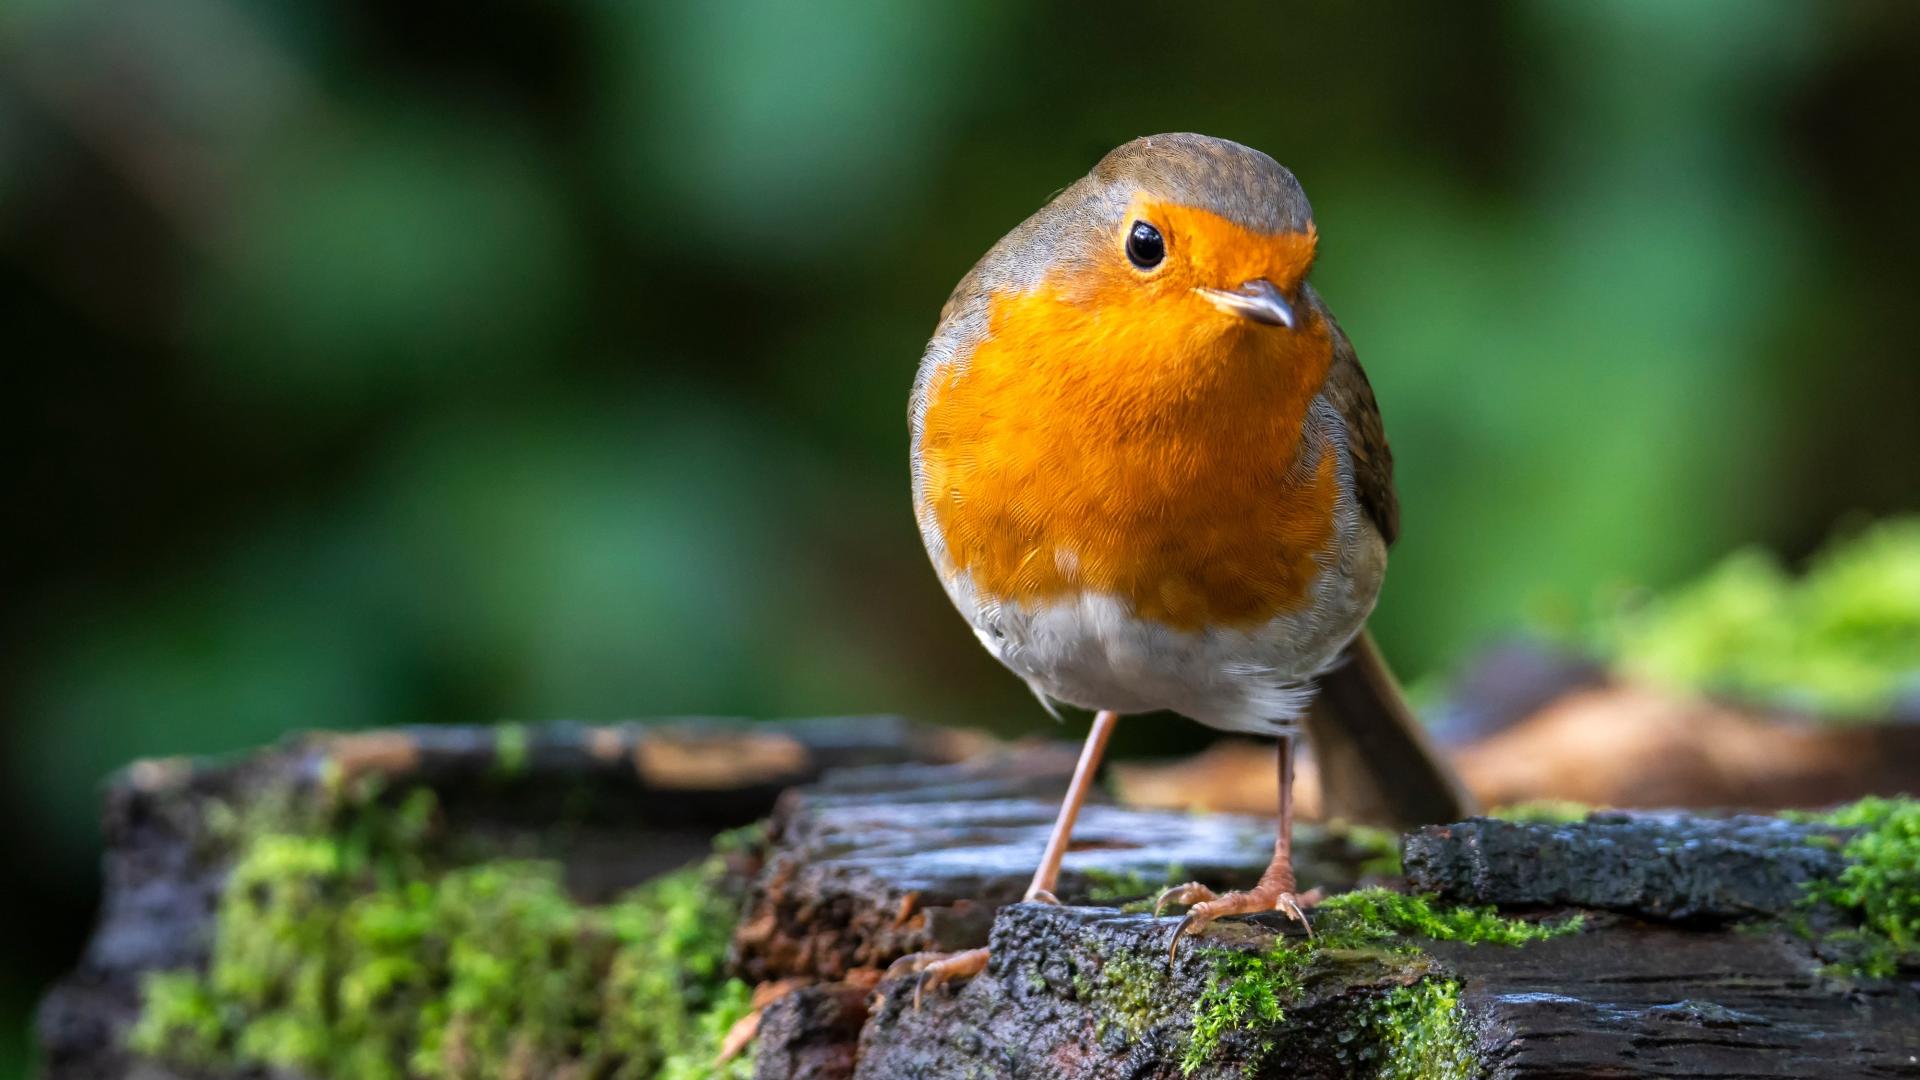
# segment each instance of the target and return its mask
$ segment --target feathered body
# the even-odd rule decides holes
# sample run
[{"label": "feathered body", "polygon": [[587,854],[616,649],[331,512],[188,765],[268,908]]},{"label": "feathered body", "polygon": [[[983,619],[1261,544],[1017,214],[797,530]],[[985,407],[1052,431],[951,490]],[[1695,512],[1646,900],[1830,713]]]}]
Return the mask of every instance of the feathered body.
[{"label": "feathered body", "polygon": [[[1292,174],[1263,154],[1224,140],[1177,134],[1121,146],[995,246],[953,292],[921,363],[911,402],[913,493],[921,534],[949,595],[989,650],[1045,698],[1124,713],[1169,709],[1223,730],[1289,731],[1303,715],[1313,678],[1329,670],[1361,629],[1379,592],[1396,521],[1390,459],[1371,390],[1341,330],[1306,280],[1317,242],[1307,202]],[[1221,310],[1206,295],[1253,279],[1273,283],[1298,319],[1285,332]],[[1122,254],[1129,222],[1150,221],[1165,239],[1165,262],[1145,271]]]}]

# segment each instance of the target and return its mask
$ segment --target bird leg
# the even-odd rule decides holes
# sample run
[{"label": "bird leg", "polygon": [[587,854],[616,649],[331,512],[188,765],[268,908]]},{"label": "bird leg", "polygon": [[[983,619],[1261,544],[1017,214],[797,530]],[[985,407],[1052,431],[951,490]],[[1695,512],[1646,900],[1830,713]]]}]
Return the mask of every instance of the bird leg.
[{"label": "bird leg", "polygon": [[1106,746],[1117,723],[1117,713],[1104,709],[1095,716],[1039,865],[1024,896],[1024,900],[1060,903],[1053,893],[1075,823],[1104,755]]},{"label": "bird leg", "polygon": [[1292,823],[1293,735],[1282,735],[1278,747],[1279,819],[1274,858],[1253,889],[1220,895],[1196,881],[1167,889],[1155,900],[1156,917],[1167,903],[1190,905],[1188,912],[1176,929],[1168,952],[1171,960],[1176,954],[1182,936],[1199,936],[1212,921],[1225,916],[1279,910],[1301,923],[1311,936],[1311,927],[1303,913],[1314,897],[1297,894],[1291,854]]},{"label": "bird leg", "polygon": [[[1054,894],[1063,858],[1068,848],[1074,826],[1099,767],[1118,718],[1116,712],[1105,710],[1096,713],[1040,862],[1022,900],[1029,902],[1060,903]],[[985,947],[947,954],[918,952],[901,958],[888,968],[887,975],[919,974],[915,990],[915,1005],[918,1009],[923,992],[955,979],[969,978],[984,970],[990,953]]]}]

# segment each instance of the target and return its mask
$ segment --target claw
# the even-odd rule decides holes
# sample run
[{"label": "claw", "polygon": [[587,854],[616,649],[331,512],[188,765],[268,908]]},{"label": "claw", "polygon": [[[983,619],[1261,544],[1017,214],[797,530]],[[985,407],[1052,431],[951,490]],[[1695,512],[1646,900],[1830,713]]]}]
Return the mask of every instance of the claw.
[{"label": "claw", "polygon": [[1055,894],[1048,890],[1040,889],[1032,891],[1022,899],[1026,902],[1038,902],[1057,906],[1062,903]]},{"label": "claw", "polygon": [[1313,938],[1313,932],[1311,924],[1307,918],[1300,902],[1301,898],[1291,893],[1283,893],[1276,898],[1275,909],[1284,913],[1290,918],[1300,923],[1309,938]]},{"label": "claw", "polygon": [[1155,900],[1154,915],[1158,919],[1167,903],[1191,906],[1210,901],[1217,898],[1211,889],[1197,881],[1170,887],[1162,891]]},{"label": "claw", "polygon": [[[1182,939],[1186,935],[1189,925],[1194,922],[1195,913],[1190,910],[1176,927],[1170,943],[1168,956],[1170,966],[1177,961],[1178,947]],[[1196,935],[1206,927],[1204,922],[1194,931]]]},{"label": "claw", "polygon": [[902,975],[917,974],[914,993],[914,1009],[919,1010],[926,991],[937,988],[951,980],[969,978],[984,970],[989,958],[989,949],[979,948],[950,954],[918,953],[902,957],[888,968],[887,977]]},{"label": "claw", "polygon": [[940,954],[929,952],[918,952],[901,956],[891,963],[883,974],[883,980],[918,973],[935,960]]},{"label": "claw", "polygon": [[1175,929],[1169,948],[1169,963],[1177,960],[1178,947],[1183,936],[1200,936],[1215,919],[1231,915],[1252,914],[1275,909],[1299,922],[1310,938],[1313,932],[1304,910],[1319,899],[1318,889],[1302,895],[1288,891],[1267,891],[1269,887],[1217,896],[1204,886],[1196,883],[1170,889],[1163,893],[1156,904],[1156,916],[1167,901],[1191,904],[1189,910]]}]

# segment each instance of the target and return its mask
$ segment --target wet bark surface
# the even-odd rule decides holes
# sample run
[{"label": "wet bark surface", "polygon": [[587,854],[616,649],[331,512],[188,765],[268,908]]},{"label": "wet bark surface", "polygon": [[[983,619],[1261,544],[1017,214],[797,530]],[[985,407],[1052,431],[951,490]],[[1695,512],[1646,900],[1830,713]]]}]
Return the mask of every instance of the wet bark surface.
[{"label": "wet bark surface", "polygon": [[[1458,985],[1458,1020],[1472,1045],[1473,1075],[1504,1080],[1658,1077],[1920,1077],[1920,986],[1829,977],[1812,943],[1769,920],[1798,912],[1805,883],[1839,872],[1845,831],[1751,815],[1720,819],[1681,814],[1598,814],[1583,823],[1527,825],[1485,819],[1421,830],[1405,841],[1408,885],[1448,900],[1558,917],[1580,912],[1588,924],[1579,934],[1518,947],[1420,941],[1418,960],[1357,954],[1319,974],[1274,1023],[1255,1021],[1233,1030],[1200,1062],[1190,1060],[1197,1004],[1221,980],[1221,952],[1264,953],[1300,934],[1277,916],[1223,921],[1171,962],[1166,951],[1176,920],[1101,908],[1019,904],[1001,908],[993,925],[990,967],[973,980],[929,990],[916,1006],[912,977],[881,982],[851,1065],[794,1075],[880,1077],[1364,1077],[1381,1075],[1390,1053],[1379,1012],[1392,989],[1437,980]],[[943,843],[950,823],[1001,825],[990,813],[928,814],[870,791],[858,819],[835,815],[826,792],[791,795],[772,865],[789,856],[818,869],[783,882],[844,911],[867,906],[876,924],[911,884],[948,903],[957,883],[988,897],[1017,897],[1028,863],[986,849],[966,876],[944,879],[921,868],[942,865],[939,851],[893,850],[877,861],[861,843],[921,814],[928,842]],[[858,950],[795,951],[789,963],[821,962],[824,975],[920,948],[971,946],[971,925],[948,941],[928,932],[866,937]],[[775,921],[789,941],[802,939],[812,910],[802,903]],[[1256,828],[1240,840],[1194,832],[1187,840],[1204,846],[1225,839],[1254,854]],[[1340,879],[1341,867],[1322,852],[1323,865],[1302,880]],[[788,1061],[777,1037],[763,1035],[761,1051]],[[1216,867],[1231,882],[1237,868]]]},{"label": "wet bark surface", "polygon": [[[985,945],[996,909],[1021,899],[1053,823],[1075,757],[1070,749],[1042,747],[996,754],[962,764],[851,769],[785,795],[774,817],[768,863],[750,890],[748,907],[736,940],[736,965],[752,981],[799,976],[837,978],[855,969],[881,967],[910,952],[956,950]],[[1136,811],[1096,803],[1082,811],[1056,892],[1069,903],[1135,884],[1135,898],[1177,878],[1242,884],[1256,879],[1271,853],[1272,824],[1258,819],[1226,815],[1204,817]]]},{"label": "wet bark surface", "polygon": [[68,1078],[175,1075],[157,1064],[132,1059],[122,1048],[123,1036],[138,1015],[140,978],[147,973],[204,964],[219,898],[233,856],[231,816],[272,807],[292,812],[331,789],[369,780],[396,789],[421,785],[435,792],[455,845],[553,858],[563,866],[569,890],[584,900],[597,900],[705,854],[715,833],[768,815],[781,792],[833,769],[952,758],[973,752],[975,739],[880,716],[748,725],[718,721],[665,721],[643,725],[425,728],[294,737],[274,748],[226,761],[153,760],[137,763],[113,779],[104,805],[104,892],[96,931],[74,970],[50,991],[39,1009],[38,1033],[48,1076]]},{"label": "wet bark surface", "polygon": [[[1849,984],[1824,978],[1804,942],[1780,932],[1683,928],[1612,916],[1576,935],[1517,947],[1427,943],[1425,962],[1388,962],[1357,955],[1322,976],[1273,1023],[1254,1023],[1231,1034],[1190,1074],[1181,1070],[1192,1036],[1192,1009],[1215,977],[1215,960],[1195,948],[1168,964],[1168,921],[1093,909],[1052,909],[1023,905],[1005,910],[995,927],[990,970],[963,986],[935,990],[915,1009],[910,979],[883,982],[861,1040],[857,1077],[1367,1077],[1380,1075],[1388,1056],[1379,1039],[1378,1014],[1385,992],[1426,980],[1453,980],[1476,1065],[1469,1075],[1497,1080],[1571,1080],[1575,1078],[1920,1077],[1920,997],[1911,986]],[[1210,949],[1259,952],[1289,932],[1270,917],[1218,925],[1208,936]],[[1180,1003],[1130,1030],[1128,1005],[1116,1005],[1102,979],[1119,964],[1145,1000]]]},{"label": "wet bark surface", "polygon": [[1525,824],[1486,819],[1420,829],[1405,839],[1405,869],[1410,887],[1462,902],[1519,907],[1576,906],[1671,920],[1726,920],[1787,914],[1801,901],[1807,882],[1837,874],[1844,865],[1839,849],[1848,831],[1749,814],[1719,819],[1682,813],[1600,813],[1573,824]]},{"label": "wet bark surface", "polygon": [[[1774,920],[1797,914],[1804,883],[1839,872],[1844,831],[1763,818],[1608,813],[1574,824],[1526,825],[1480,819],[1416,831],[1404,843],[1410,888],[1530,917],[1586,916],[1581,933],[1516,947],[1414,940],[1322,958],[1275,1012],[1239,1017],[1196,1051],[1196,1020],[1219,1000],[1237,961],[1300,946],[1303,931],[1277,916],[1223,920],[1169,961],[1174,920],[1115,908],[1178,876],[1224,888],[1251,883],[1271,853],[1270,819],[1089,806],[1060,883],[1064,906],[1019,903],[1073,763],[1070,747],[997,747],[891,722],[850,721],[763,727],[599,728],[453,729],[300,739],[235,763],[148,762],[124,773],[109,794],[107,891],[98,933],[80,963],[42,1005],[41,1033],[48,1075],[62,1077],[176,1076],[120,1050],[143,973],[202,962],[230,851],[220,809],[370,776],[432,787],[451,831],[487,848],[557,859],[581,899],[600,898],[703,852],[714,831],[772,814],[766,841],[744,868],[752,874],[730,961],[739,976],[786,992],[769,995],[752,1048],[755,1076],[836,1078],[1285,1076],[1295,1078],[1464,1075],[1512,1080],[1662,1077],[1920,1077],[1920,987],[1910,981],[1846,981],[1826,974],[1814,946]],[[992,960],[978,978],[929,989],[915,1006],[916,979],[882,974],[901,955],[989,943]],[[1352,887],[1373,852],[1342,834],[1307,828],[1299,840],[1302,884]],[[1441,1018],[1470,1050],[1470,1066],[1409,1058],[1404,1023]],[[1409,993],[1444,990],[1442,1012],[1407,1017]]]},{"label": "wet bark surface", "polygon": [[1496,1080],[1553,1080],[1595,1077],[1675,1078],[1692,1077],[1920,1077],[1920,996],[1911,985],[1853,984],[1825,978],[1805,942],[1785,932],[1731,928],[1709,931],[1620,918],[1576,935],[1509,949],[1434,944],[1429,949],[1442,966],[1463,979],[1462,1002],[1478,1031],[1477,1048],[1484,1076]]},{"label": "wet bark surface", "polygon": [[1098,908],[1067,908],[1022,904],[1005,910],[994,927],[989,971],[963,984],[929,991],[916,1007],[913,979],[890,980],[879,987],[874,1013],[862,1033],[857,1078],[1042,1077],[1074,1078],[1291,1077],[1303,1080],[1374,1075],[1378,1050],[1362,1032],[1387,991],[1436,976],[1431,964],[1382,955],[1355,955],[1288,1002],[1281,1023],[1255,1022],[1229,1031],[1189,1074],[1184,1068],[1193,1036],[1192,1007],[1219,978],[1221,952],[1259,954],[1297,931],[1272,917],[1215,924],[1204,944],[1192,943],[1170,960],[1168,947],[1175,920]]}]

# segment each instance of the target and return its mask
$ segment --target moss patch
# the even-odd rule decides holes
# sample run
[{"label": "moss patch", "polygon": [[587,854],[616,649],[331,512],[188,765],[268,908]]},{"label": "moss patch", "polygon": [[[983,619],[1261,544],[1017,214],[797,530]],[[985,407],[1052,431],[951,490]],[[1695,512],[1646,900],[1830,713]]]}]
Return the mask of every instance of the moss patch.
[{"label": "moss patch", "polygon": [[565,893],[557,863],[508,859],[441,868],[432,855],[433,795],[421,788],[397,804],[362,803],[319,833],[259,831],[245,837],[221,900],[208,969],[151,975],[130,1046],[139,1053],[189,1066],[235,1065],[290,1069],[321,1077],[537,1077],[563,1071],[613,1078],[747,1076],[751,1069],[739,1060],[716,1072],[711,1064],[721,1034],[745,1009],[747,987],[724,979],[721,966],[737,907],[718,859],[657,879],[602,905],[581,905]]},{"label": "moss patch", "polygon": [[1084,871],[1082,875],[1088,882],[1088,901],[1098,904],[1114,904],[1127,912],[1151,910],[1152,902],[1162,890],[1188,881],[1187,871],[1180,864],[1169,864],[1160,876],[1154,877],[1135,871],[1120,873],[1095,868]]},{"label": "moss patch", "polygon": [[1534,799],[1506,805],[1488,810],[1486,817],[1526,824],[1570,824],[1585,821],[1597,807],[1577,801],[1557,799]]},{"label": "moss patch", "polygon": [[1282,1021],[1287,1009],[1314,985],[1329,978],[1399,980],[1402,984],[1371,1006],[1354,1033],[1361,1038],[1353,1053],[1386,1062],[1414,1062],[1382,1076],[1450,1077],[1471,1075],[1471,1063],[1457,1011],[1457,987],[1430,975],[1430,962],[1417,943],[1420,939],[1514,946],[1578,931],[1580,917],[1548,925],[1503,917],[1490,908],[1438,906],[1431,898],[1377,889],[1359,890],[1329,898],[1313,910],[1314,936],[1286,941],[1265,952],[1207,951],[1217,964],[1205,990],[1193,1006],[1191,1034],[1182,1061],[1182,1072],[1191,1074],[1212,1058],[1224,1038],[1236,1031]]},{"label": "moss patch", "polygon": [[[1429,896],[1405,894],[1373,887],[1331,897],[1313,910],[1316,934],[1312,941],[1325,939],[1324,947],[1340,947],[1339,942],[1358,944],[1405,937],[1478,944],[1519,945],[1577,932],[1585,922],[1579,914],[1557,923],[1542,923],[1501,916],[1492,907],[1440,906]],[[1326,932],[1319,929],[1322,920],[1333,923]]]},{"label": "moss patch", "polygon": [[1648,601],[1618,605],[1595,620],[1586,632],[1587,641],[1632,676],[1659,684],[1729,694],[1843,718],[1878,719],[1920,678],[1920,516],[1888,520],[1852,538],[1831,545],[1796,579],[1771,555],[1754,549],[1736,553],[1696,581]]},{"label": "moss patch", "polygon": [[1920,799],[1902,798],[1868,798],[1829,813],[1813,816],[1812,821],[1861,830],[1840,849],[1849,863],[1838,877],[1809,884],[1808,906],[1831,905],[1859,924],[1827,934],[1822,942],[1845,958],[1837,966],[1844,973],[1889,979],[1904,969],[1920,968]]},{"label": "moss patch", "polygon": [[1431,978],[1390,990],[1372,1003],[1357,1024],[1366,1035],[1365,1042],[1380,1052],[1374,1074],[1381,1080],[1471,1080],[1478,1072],[1470,1037],[1459,1002],[1459,984],[1456,980]]},{"label": "moss patch", "polygon": [[1167,966],[1157,957],[1120,956],[1107,959],[1102,963],[1097,977],[1089,988],[1076,987],[1077,992],[1096,1006],[1097,1037],[1104,1037],[1110,1027],[1117,1027],[1130,1043],[1138,1040],[1151,1028],[1169,1017],[1177,1008],[1165,992]]}]

